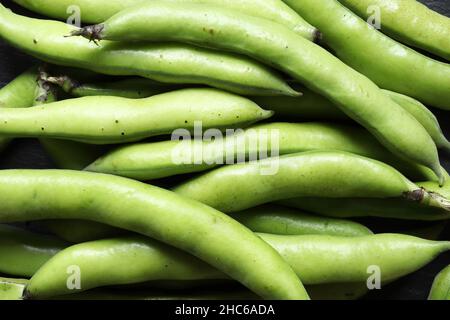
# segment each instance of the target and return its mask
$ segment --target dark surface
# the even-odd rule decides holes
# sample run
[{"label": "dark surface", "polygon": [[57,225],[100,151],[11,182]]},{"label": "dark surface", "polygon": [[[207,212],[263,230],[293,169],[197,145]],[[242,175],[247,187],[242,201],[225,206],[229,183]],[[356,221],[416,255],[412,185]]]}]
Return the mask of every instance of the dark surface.
[{"label": "dark surface", "polygon": [[[372,292],[366,299],[426,299],[432,282],[436,274],[446,266],[450,264],[450,252],[439,257],[430,264],[417,272],[402,279],[384,288],[380,291]],[[0,169],[15,168],[35,168],[39,169],[54,168],[53,163],[45,153],[35,139],[16,139],[2,154],[0,158]],[[30,66],[36,61],[32,58],[10,47],[0,40],[0,87],[3,86]],[[363,221],[377,232],[399,232],[411,228],[423,226],[428,224],[420,222],[392,221],[377,219],[368,219]],[[421,1],[437,11],[450,17],[450,0],[431,0],[429,1]],[[446,112],[438,110],[433,110],[439,119],[445,132],[450,136],[450,112]],[[34,15],[7,1],[2,1],[2,3],[17,12],[29,15]],[[441,236],[442,239],[450,240],[450,226],[448,226]],[[442,160],[445,167],[450,171],[450,157],[446,156]]]}]

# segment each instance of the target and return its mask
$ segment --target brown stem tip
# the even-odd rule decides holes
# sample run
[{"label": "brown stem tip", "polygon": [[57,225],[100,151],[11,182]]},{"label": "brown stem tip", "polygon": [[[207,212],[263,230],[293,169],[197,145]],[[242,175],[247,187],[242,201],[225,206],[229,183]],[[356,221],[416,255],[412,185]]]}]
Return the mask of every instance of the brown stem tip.
[{"label": "brown stem tip", "polygon": [[95,25],[87,26],[86,27],[75,30],[70,33],[70,35],[64,37],[81,36],[92,41],[97,44],[97,40],[102,40],[102,35],[101,35],[104,28],[104,24],[99,24]]}]

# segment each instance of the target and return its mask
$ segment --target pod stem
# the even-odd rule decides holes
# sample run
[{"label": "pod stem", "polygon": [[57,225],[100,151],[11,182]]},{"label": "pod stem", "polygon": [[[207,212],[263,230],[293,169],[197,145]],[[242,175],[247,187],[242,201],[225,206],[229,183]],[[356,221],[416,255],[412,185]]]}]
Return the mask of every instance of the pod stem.
[{"label": "pod stem", "polygon": [[104,29],[104,25],[102,24],[96,24],[98,25],[94,25],[88,26],[75,30],[70,33],[70,35],[64,37],[81,36],[93,42],[97,45],[99,40],[102,40],[102,33]]},{"label": "pod stem", "polygon": [[406,192],[402,195],[406,200],[415,202],[429,206],[434,207],[441,209],[445,211],[450,211],[450,200],[443,196],[437,193],[433,192],[429,192],[422,188],[421,189],[417,189],[413,191]]}]

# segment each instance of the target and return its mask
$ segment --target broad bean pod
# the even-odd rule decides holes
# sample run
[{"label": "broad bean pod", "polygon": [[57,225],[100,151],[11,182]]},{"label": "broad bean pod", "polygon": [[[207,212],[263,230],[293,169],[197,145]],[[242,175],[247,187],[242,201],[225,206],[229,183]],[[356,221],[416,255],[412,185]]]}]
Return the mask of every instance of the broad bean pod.
[{"label": "broad bean pod", "polygon": [[295,273],[279,254],[247,228],[222,213],[200,203],[177,195],[169,191],[132,180],[108,175],[64,170],[1,170],[0,175],[0,223],[53,219],[83,219],[104,223],[155,238],[187,252],[205,261],[246,286],[261,297],[272,299],[307,299],[308,295]]}]

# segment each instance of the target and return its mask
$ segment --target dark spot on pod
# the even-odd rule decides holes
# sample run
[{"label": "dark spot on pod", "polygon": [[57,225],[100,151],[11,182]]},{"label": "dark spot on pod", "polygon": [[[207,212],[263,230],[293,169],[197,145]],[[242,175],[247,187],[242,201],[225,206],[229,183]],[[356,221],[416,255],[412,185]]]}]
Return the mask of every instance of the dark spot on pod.
[{"label": "dark spot on pod", "polygon": [[212,35],[214,35],[214,29],[209,29],[209,33]]},{"label": "dark spot on pod", "polygon": [[187,122],[189,121],[185,120],[185,124],[189,123]]},{"label": "dark spot on pod", "polygon": [[120,134],[123,136],[126,134],[123,132]]},{"label": "dark spot on pod", "polygon": [[41,131],[44,131],[44,127],[41,127]]},{"label": "dark spot on pod", "polygon": [[118,124],[119,122],[119,120],[115,120],[115,123]]},{"label": "dark spot on pod", "polygon": [[33,39],[33,43],[36,44],[39,42],[35,39]]}]

